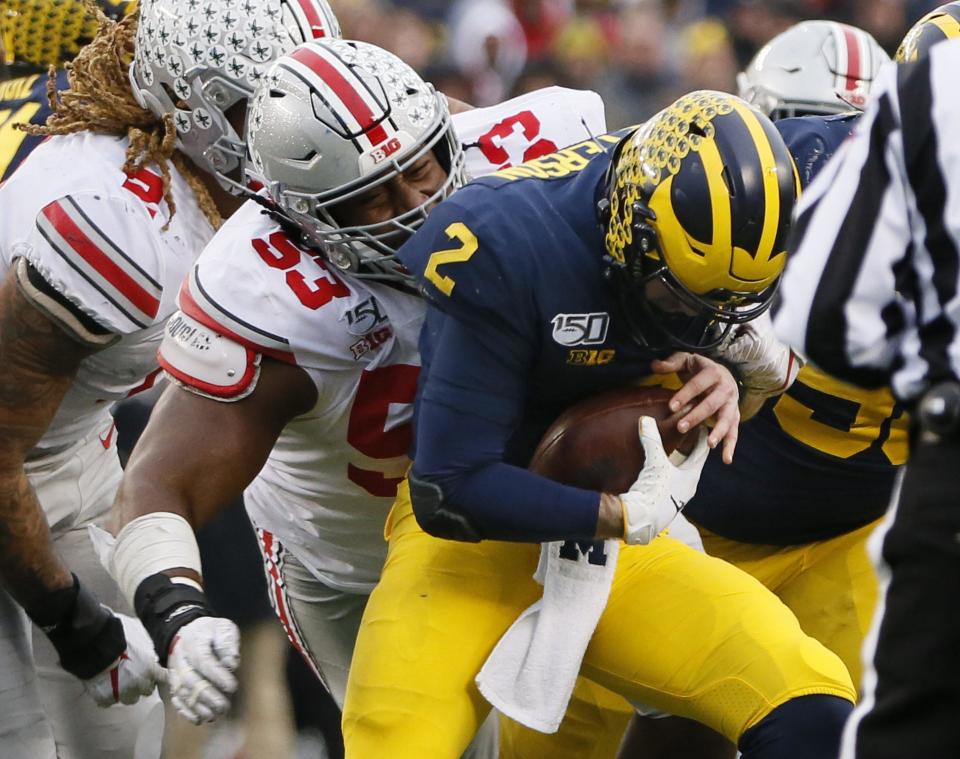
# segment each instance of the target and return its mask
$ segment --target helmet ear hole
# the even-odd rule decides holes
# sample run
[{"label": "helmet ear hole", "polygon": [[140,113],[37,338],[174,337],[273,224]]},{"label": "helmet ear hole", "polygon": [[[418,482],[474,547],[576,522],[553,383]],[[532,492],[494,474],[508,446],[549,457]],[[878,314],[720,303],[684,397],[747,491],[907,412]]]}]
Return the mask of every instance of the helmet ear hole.
[{"label": "helmet ear hole", "polygon": [[611,204],[608,198],[605,197],[597,202],[596,209],[596,215],[598,222],[605,227],[609,222],[611,217]]}]

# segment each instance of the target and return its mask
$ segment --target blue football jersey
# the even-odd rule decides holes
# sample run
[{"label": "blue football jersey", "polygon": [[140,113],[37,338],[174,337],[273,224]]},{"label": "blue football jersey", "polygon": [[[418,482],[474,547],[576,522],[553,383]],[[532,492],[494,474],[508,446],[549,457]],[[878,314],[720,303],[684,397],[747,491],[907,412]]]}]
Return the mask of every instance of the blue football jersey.
[{"label": "blue football jersey", "polygon": [[[31,136],[13,127],[16,123],[44,124],[51,112],[47,96],[48,74],[36,74],[0,83],[0,180],[5,180],[20,164],[23,160],[44,138],[39,136]],[[68,85],[66,71],[57,71],[57,89],[65,89]]]},{"label": "blue football jersey", "polygon": [[[614,294],[603,277],[603,233],[595,213],[609,161],[608,151],[619,137],[606,136],[570,147],[550,156],[474,181],[432,212],[424,227],[399,253],[405,265],[419,276],[431,306],[422,342],[423,375],[428,376],[435,357],[434,339],[450,316],[478,333],[505,366],[512,367],[523,386],[521,399],[507,394],[505,388],[485,383],[488,401],[477,398],[469,409],[510,424],[524,444],[510,446],[509,462],[525,466],[540,435],[564,408],[587,397],[648,375],[653,354],[635,342],[619,316]],[[456,405],[455,393],[449,398],[441,388],[430,386],[425,392],[438,401]]]},{"label": "blue football jersey", "polygon": [[783,138],[795,162],[800,178],[802,188],[807,187],[814,178],[845,141],[856,124],[860,114],[854,113],[827,117],[813,116],[782,119],[774,123]]},{"label": "blue football jersey", "polygon": [[647,377],[653,354],[634,340],[618,311],[615,294],[603,276],[603,231],[595,213],[610,162],[609,152],[623,134],[605,135],[472,182],[433,210],[421,230],[399,250],[402,262],[416,275],[430,304],[421,340],[422,372],[415,419],[415,472],[444,487],[459,508],[492,528],[488,533],[534,541],[574,536],[591,537],[595,532],[598,494],[551,483],[524,470],[545,428],[566,408],[584,398]]}]

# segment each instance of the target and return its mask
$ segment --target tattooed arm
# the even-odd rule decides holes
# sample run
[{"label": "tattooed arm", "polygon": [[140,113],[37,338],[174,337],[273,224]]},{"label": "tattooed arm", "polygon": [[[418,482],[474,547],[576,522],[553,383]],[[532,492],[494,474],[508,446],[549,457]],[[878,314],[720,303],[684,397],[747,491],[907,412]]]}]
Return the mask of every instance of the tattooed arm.
[{"label": "tattooed arm", "polygon": [[52,320],[44,305],[57,295],[47,292],[46,298],[24,278],[25,265],[10,267],[0,287],[0,580],[7,591],[33,616],[49,593],[72,586],[72,576],[53,550],[47,519],[24,472],[25,457],[47,429],[75,375],[81,361],[99,348],[81,342]]}]

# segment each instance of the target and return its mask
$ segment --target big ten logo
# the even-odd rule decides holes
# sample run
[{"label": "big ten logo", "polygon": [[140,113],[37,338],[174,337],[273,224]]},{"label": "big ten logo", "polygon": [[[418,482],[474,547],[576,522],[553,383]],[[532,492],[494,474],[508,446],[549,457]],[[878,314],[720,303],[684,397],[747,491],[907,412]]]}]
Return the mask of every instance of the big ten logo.
[{"label": "big ten logo", "polygon": [[388,325],[386,325],[365,335],[359,340],[350,346],[355,360],[358,360],[371,351],[384,344],[393,334],[392,328]]},{"label": "big ten logo", "polygon": [[615,349],[594,350],[582,349],[573,349],[569,352],[566,364],[577,366],[601,366],[609,364],[615,359]]},{"label": "big ten logo", "polygon": [[853,89],[837,89],[837,97],[842,101],[859,110],[864,108],[868,99],[868,91],[863,85]]},{"label": "big ten logo", "polygon": [[371,155],[375,164],[378,164],[386,160],[401,148],[400,140],[396,137],[392,138],[383,145],[372,150]]},{"label": "big ten logo", "polygon": [[344,318],[348,321],[348,334],[362,336],[350,346],[354,359],[358,360],[366,354],[384,344],[394,334],[391,328],[387,323],[387,316],[381,312],[379,301],[372,296],[353,308],[347,311]]},{"label": "big ten logo", "polygon": [[576,562],[580,562],[584,556],[590,565],[599,566],[606,566],[607,560],[607,556],[604,549],[604,541],[591,542],[583,541],[567,540],[559,547],[559,557],[562,559]]},{"label": "big ten logo", "polygon": [[554,142],[541,136],[541,123],[532,111],[522,111],[501,121],[480,137],[477,144],[486,159],[499,170],[556,152],[558,147]]},{"label": "big ten logo", "polygon": [[151,217],[155,217],[159,209],[159,205],[163,198],[163,180],[161,175],[145,168],[141,168],[134,172],[127,173],[127,177],[122,186],[144,202]]}]

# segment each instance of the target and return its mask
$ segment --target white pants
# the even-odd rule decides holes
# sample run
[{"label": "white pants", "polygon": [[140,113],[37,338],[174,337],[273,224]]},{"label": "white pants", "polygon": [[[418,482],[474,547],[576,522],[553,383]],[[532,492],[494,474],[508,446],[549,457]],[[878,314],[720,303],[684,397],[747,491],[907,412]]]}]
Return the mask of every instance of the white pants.
[{"label": "white pants", "polygon": [[[255,525],[259,546],[264,558],[268,592],[271,603],[291,642],[334,698],[338,706],[343,706],[350,664],[363,613],[369,596],[335,589],[321,582],[271,533]],[[462,759],[496,759],[499,749],[497,713],[493,710],[464,754]]]},{"label": "white pants", "polygon": [[[84,692],[80,681],[59,667],[57,653],[44,634],[33,628],[22,609],[0,589],[0,758],[5,759],[159,759],[164,720],[162,703],[156,693],[132,706],[120,705],[100,709]],[[120,612],[132,613],[114,581],[100,565],[87,535],[86,526],[106,518],[122,475],[112,435],[107,437],[108,429],[98,430],[80,444],[59,455],[28,464],[27,473],[50,523],[55,548],[66,565],[103,603]]]}]

